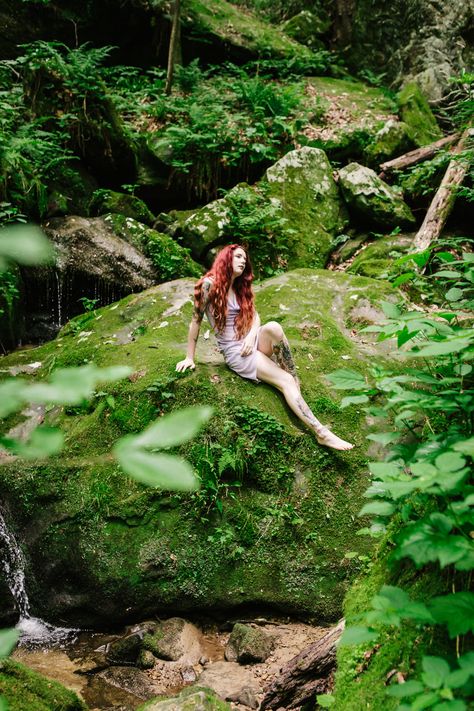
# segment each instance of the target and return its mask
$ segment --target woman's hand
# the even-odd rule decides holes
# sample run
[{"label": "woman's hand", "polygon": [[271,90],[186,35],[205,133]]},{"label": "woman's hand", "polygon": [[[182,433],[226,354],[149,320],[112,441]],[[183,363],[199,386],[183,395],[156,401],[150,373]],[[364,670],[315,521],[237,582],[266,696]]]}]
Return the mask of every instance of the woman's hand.
[{"label": "woman's hand", "polygon": [[247,356],[251,354],[254,348],[255,344],[256,334],[248,334],[243,341],[242,347],[240,353],[241,356]]},{"label": "woman's hand", "polygon": [[178,372],[183,372],[187,370],[188,369],[194,370],[196,366],[194,361],[192,358],[186,357],[185,359],[177,363],[175,370]]}]

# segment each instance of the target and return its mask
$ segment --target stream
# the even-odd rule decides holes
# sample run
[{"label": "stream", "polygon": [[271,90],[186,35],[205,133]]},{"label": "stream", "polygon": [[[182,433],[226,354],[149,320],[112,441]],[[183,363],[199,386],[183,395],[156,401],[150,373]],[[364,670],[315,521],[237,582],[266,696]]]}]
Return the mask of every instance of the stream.
[{"label": "stream", "polygon": [[[168,622],[177,623],[180,631],[172,645],[178,645],[179,654],[174,660],[151,657],[150,669],[136,667],[137,652],[130,654],[130,646],[140,641],[160,624],[167,624],[166,620],[150,620],[124,628],[120,632],[108,633],[60,627],[33,616],[25,582],[25,559],[21,548],[6,521],[6,513],[0,509],[0,564],[20,616],[16,627],[20,632],[19,644],[11,657],[32,669],[78,693],[92,711],[132,711],[147,700],[160,695],[175,695],[188,685],[196,683],[213,689],[236,709],[256,709],[266,686],[274,680],[283,666],[303,649],[323,636],[328,629],[281,617],[251,615],[243,619],[231,614],[219,620],[201,617],[190,621],[172,617]],[[259,630],[271,640],[272,651],[264,661],[248,664],[225,660],[226,649],[233,626],[238,622]]]}]

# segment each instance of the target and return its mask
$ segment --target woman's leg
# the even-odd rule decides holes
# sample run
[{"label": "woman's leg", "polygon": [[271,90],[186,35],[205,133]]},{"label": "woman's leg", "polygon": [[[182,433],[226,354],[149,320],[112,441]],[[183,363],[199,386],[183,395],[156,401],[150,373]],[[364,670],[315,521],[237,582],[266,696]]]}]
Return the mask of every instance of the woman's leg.
[{"label": "woman's leg", "polygon": [[280,324],[275,321],[271,321],[261,326],[257,345],[257,349],[270,358],[274,354],[278,365],[285,371],[292,375],[297,385],[298,389],[300,389],[299,379],[289,343]]},{"label": "woman's leg", "polygon": [[271,384],[282,392],[288,405],[298,418],[315,432],[318,442],[323,445],[339,450],[346,450],[351,449],[353,445],[341,439],[334,434],[320,423],[311,411],[309,407],[302,397],[294,378],[289,372],[284,370],[261,351],[257,351],[257,378],[262,381]]}]

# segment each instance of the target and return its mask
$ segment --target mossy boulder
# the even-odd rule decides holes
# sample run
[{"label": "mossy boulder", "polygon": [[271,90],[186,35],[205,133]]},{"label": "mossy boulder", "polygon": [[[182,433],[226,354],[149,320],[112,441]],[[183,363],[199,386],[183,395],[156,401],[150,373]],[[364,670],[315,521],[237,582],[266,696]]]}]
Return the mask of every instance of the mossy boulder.
[{"label": "mossy boulder", "polygon": [[290,18],[281,25],[283,32],[300,43],[314,49],[323,47],[324,46],[321,40],[321,36],[327,34],[331,26],[331,19],[329,15],[323,8],[319,8],[319,12],[317,14],[308,10],[304,10]]},{"label": "mossy boulder", "polygon": [[137,711],[231,711],[231,706],[222,700],[210,689],[199,686],[192,686],[185,689],[177,696],[157,699],[149,701],[137,709]]},{"label": "mossy boulder", "polygon": [[116,213],[134,219],[139,222],[147,225],[152,226],[156,218],[144,202],[135,196],[110,190],[99,190],[95,192],[90,204],[90,213],[93,215],[101,215],[109,213]]},{"label": "mossy boulder", "polygon": [[410,128],[405,122],[393,119],[389,119],[380,130],[376,133],[373,141],[366,147],[365,152],[367,159],[371,165],[377,165],[384,161],[405,153],[415,147],[415,142],[412,140]]},{"label": "mossy boulder", "polygon": [[87,705],[72,691],[67,689],[57,682],[47,678],[38,673],[33,671],[18,663],[11,660],[5,660],[0,663],[0,694],[4,696],[8,703],[8,711],[86,711]]},{"label": "mossy boulder", "polygon": [[237,661],[242,664],[263,662],[268,658],[272,651],[274,646],[274,640],[270,634],[257,626],[252,626],[240,623],[236,623],[233,628],[225,650],[225,656],[227,660],[232,662]]},{"label": "mossy boulder", "polygon": [[351,213],[357,218],[367,224],[380,228],[393,228],[414,223],[415,219],[409,207],[403,200],[399,193],[379,178],[374,171],[357,163],[351,163],[339,171],[339,183],[342,193]]},{"label": "mossy boulder", "polygon": [[290,232],[288,251],[288,264],[290,268],[309,265],[320,267],[324,266],[332,248],[332,239],[344,229],[348,222],[348,217],[333,176],[332,168],[324,151],[316,148],[304,147],[287,154],[268,169],[265,176],[268,183],[270,199],[279,201]]},{"label": "mossy boulder", "polygon": [[[89,404],[50,411],[46,421],[63,429],[67,445],[60,456],[44,462],[15,462],[0,468],[0,493],[12,512],[17,539],[23,544],[28,561],[27,585],[34,612],[52,621],[59,619],[83,626],[146,618],[156,614],[236,608],[247,603],[316,617],[320,622],[338,619],[342,599],[355,567],[344,555],[353,549],[362,493],[367,486],[365,414],[356,406],[340,409],[338,393],[330,388],[323,375],[348,364],[364,374],[371,363],[386,360],[381,347],[353,330],[352,313],[360,301],[376,304],[380,298],[399,300],[399,295],[382,282],[340,273],[305,268],[266,281],[256,289],[257,306],[263,321],[279,320],[290,339],[302,383],[302,393],[318,417],[342,437],[356,443],[355,450],[343,454],[323,448],[290,412],[278,392],[268,386],[243,380],[224,365],[212,335],[198,344],[196,371],[183,376],[175,372],[175,363],[183,357],[192,308],[193,280],[179,280],[157,286],[95,312],[83,333],[71,321],[56,339],[34,350],[35,380],[47,376],[50,369],[93,362],[100,366],[128,363],[135,372],[121,383],[105,384]],[[200,474],[204,485],[198,494],[173,494],[142,486],[126,477],[111,457],[112,444],[123,434],[138,432],[161,414],[187,405],[212,403],[215,413],[205,432],[180,450]],[[3,369],[32,360],[32,351],[16,352],[3,358]],[[369,545],[361,539],[360,552]]]},{"label": "mossy boulder", "polygon": [[172,238],[167,234],[161,233],[132,218],[117,214],[108,214],[103,217],[104,221],[111,226],[115,234],[142,251],[151,262],[155,271],[155,281],[165,281],[186,276],[198,277],[202,274],[203,270],[191,257],[188,249],[182,247]]},{"label": "mossy boulder", "polygon": [[408,125],[411,137],[417,146],[422,146],[437,140],[442,137],[442,133],[432,112],[427,100],[416,83],[412,83],[406,85],[398,95],[399,112],[403,121]]},{"label": "mossy boulder", "polygon": [[413,245],[414,234],[399,234],[397,235],[388,235],[367,243],[363,248],[355,257],[348,269],[349,272],[363,276],[378,279],[386,279],[393,269],[394,262],[408,252]]},{"label": "mossy boulder", "polygon": [[234,59],[249,59],[257,56],[290,57],[307,59],[312,57],[310,49],[295,41],[281,30],[264,22],[248,9],[243,9],[225,0],[191,0],[188,5],[186,13],[182,21],[184,35],[189,31],[193,41],[209,45],[210,41],[214,46],[214,51],[222,45],[226,47],[226,54]]}]

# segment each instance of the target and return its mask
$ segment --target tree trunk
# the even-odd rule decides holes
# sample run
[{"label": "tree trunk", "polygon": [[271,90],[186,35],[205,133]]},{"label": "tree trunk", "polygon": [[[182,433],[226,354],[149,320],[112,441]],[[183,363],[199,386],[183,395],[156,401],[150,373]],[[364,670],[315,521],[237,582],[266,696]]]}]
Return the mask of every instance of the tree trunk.
[{"label": "tree trunk", "polygon": [[291,660],[281,669],[279,677],[267,688],[259,710],[283,708],[288,709],[303,705],[318,693],[325,693],[327,689],[328,678],[335,665],[336,649],[336,643],[344,630],[345,620],[341,621],[319,640],[306,648],[298,655]]},{"label": "tree trunk", "polygon": [[333,15],[333,43],[337,46],[343,49],[351,44],[352,34],[352,22],[356,7],[356,0],[336,0],[333,6],[332,17]]},{"label": "tree trunk", "polygon": [[382,172],[379,176],[383,179],[384,174],[391,171],[400,170],[433,157],[440,149],[450,145],[459,139],[459,134],[452,134],[426,146],[418,148],[391,160],[380,164],[380,168]]},{"label": "tree trunk", "polygon": [[[455,202],[456,196],[456,188],[462,184],[469,167],[469,161],[461,158],[453,158],[449,164],[440,186],[429,208],[422,225],[414,240],[415,251],[425,251],[433,241],[439,237]],[[474,135],[474,129],[469,128],[464,131],[458,144],[453,152],[454,156],[459,155],[466,148],[470,138]]]},{"label": "tree trunk", "polygon": [[180,21],[181,5],[181,0],[174,0],[173,6],[172,21],[168,57],[167,74],[165,88],[165,92],[168,96],[171,93],[174,71],[176,63],[180,61],[181,51],[181,25]]}]

